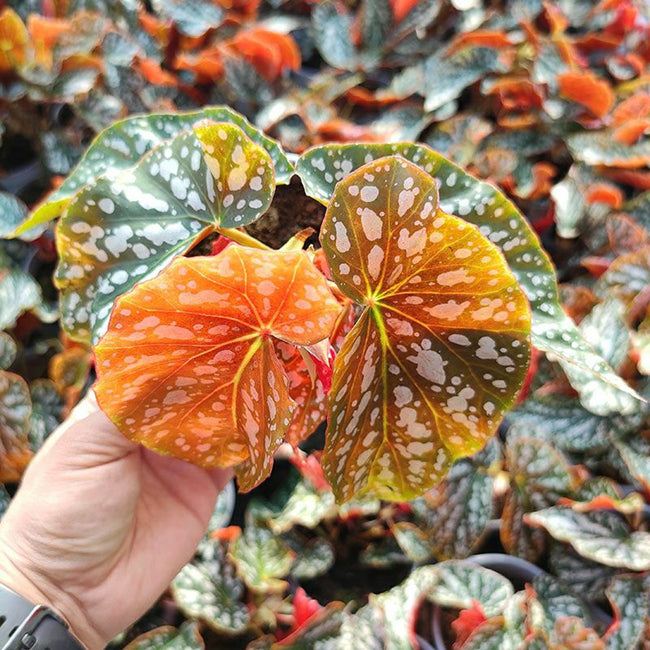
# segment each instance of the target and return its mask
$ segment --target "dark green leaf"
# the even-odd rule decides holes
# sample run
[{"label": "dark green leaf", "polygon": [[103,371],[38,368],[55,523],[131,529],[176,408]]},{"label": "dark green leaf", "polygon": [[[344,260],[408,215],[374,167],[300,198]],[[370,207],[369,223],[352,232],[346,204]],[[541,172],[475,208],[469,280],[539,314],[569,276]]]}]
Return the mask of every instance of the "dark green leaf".
[{"label": "dark green leaf", "polygon": [[607,596],[614,610],[615,620],[605,637],[607,650],[633,650],[639,647],[645,627],[650,619],[650,592],[645,588],[643,579],[636,576],[622,576],[614,579],[607,591]]},{"label": "dark green leaf", "polygon": [[433,111],[459,97],[465,88],[482,79],[488,74],[494,72],[505,72],[505,66],[500,62],[498,49],[478,48],[465,49],[450,55],[443,51],[439,51],[426,61],[425,74],[425,111]]},{"label": "dark green leaf", "polygon": [[218,27],[222,22],[225,16],[224,10],[217,4],[208,0],[152,0],[152,6],[161,18],[173,21],[181,33],[191,37],[201,36],[210,29]]},{"label": "dark green leaf", "polygon": [[16,357],[17,351],[16,341],[10,335],[5,332],[0,332],[0,370],[6,370],[12,365]]},{"label": "dark green leaf", "polygon": [[62,420],[64,401],[52,381],[44,379],[33,381],[30,387],[30,391],[32,403],[32,411],[30,419],[30,427],[29,438],[32,449],[36,451],[40,448],[45,440],[54,430]]},{"label": "dark green leaf", "polygon": [[231,634],[243,631],[249,623],[249,613],[242,600],[244,593],[244,585],[236,575],[234,567],[226,558],[225,550],[221,542],[214,541],[210,560],[205,562],[196,562],[186,565],[174,579],[171,588],[176,603],[186,616],[199,619],[217,631]]},{"label": "dark green leaf", "polygon": [[627,523],[618,513],[607,511],[579,513],[568,507],[556,506],[527,515],[526,521],[531,524],[543,527],[557,540],[570,543],[579,554],[608,566],[624,568],[636,571],[650,570],[650,533],[639,531],[632,531]]},{"label": "dark green leaf", "polygon": [[353,18],[347,13],[339,13],[336,6],[333,2],[327,0],[316,5],[312,11],[312,26],[314,42],[324,60],[330,65],[336,68],[352,70],[358,65],[358,61],[352,38]]},{"label": "dark green leaf", "polygon": [[520,436],[514,438],[509,434],[506,449],[506,461],[511,483],[510,489],[507,493],[502,516],[502,525],[500,531],[501,540],[507,552],[531,561],[536,561],[544,550],[545,535],[541,530],[527,526],[524,522],[524,514],[553,505],[562,496],[567,496],[575,486],[575,480],[572,476],[568,462],[552,445],[542,439]]}]

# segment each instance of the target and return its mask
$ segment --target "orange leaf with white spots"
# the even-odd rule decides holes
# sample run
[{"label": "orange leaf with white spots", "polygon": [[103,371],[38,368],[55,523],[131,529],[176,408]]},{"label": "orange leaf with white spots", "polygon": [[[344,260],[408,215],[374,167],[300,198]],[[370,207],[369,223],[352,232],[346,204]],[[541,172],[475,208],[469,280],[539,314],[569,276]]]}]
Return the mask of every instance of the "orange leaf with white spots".
[{"label": "orange leaf with white spots", "polygon": [[564,97],[585,107],[597,117],[602,118],[608,114],[614,103],[615,97],[610,85],[607,81],[600,79],[590,72],[568,72],[558,75],[558,82],[560,94]]},{"label": "orange leaf with white spots", "polygon": [[156,278],[140,283],[117,301],[107,332],[95,349],[99,379],[96,390],[100,406],[127,437],[159,452],[181,458],[205,467],[225,467],[242,464],[238,470],[241,488],[250,489],[270,472],[273,454],[289,426],[294,405],[288,393],[288,376],[274,349],[274,339],[298,346],[309,346],[328,336],[341,309],[322,276],[304,252],[266,251],[231,245],[215,257],[178,258]]},{"label": "orange leaf with white spots", "polygon": [[505,410],[511,405],[526,374],[529,357],[530,310],[526,299],[498,249],[479,233],[477,227],[439,210],[436,180],[419,168],[395,155],[365,165],[337,184],[321,230],[321,240],[336,284],[354,301],[366,309],[346,339],[335,362],[327,438],[322,465],[339,502],[364,495],[403,501],[419,496],[443,479],[454,459],[480,449],[494,432]]}]

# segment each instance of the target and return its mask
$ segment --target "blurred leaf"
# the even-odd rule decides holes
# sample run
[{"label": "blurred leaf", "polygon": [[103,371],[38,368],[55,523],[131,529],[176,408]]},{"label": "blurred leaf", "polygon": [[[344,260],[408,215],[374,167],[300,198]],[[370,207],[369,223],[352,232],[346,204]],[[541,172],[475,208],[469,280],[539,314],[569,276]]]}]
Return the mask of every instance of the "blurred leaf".
[{"label": "blurred leaf", "polygon": [[575,617],[583,620],[588,619],[589,615],[586,607],[582,600],[569,591],[569,587],[552,576],[544,573],[533,578],[532,585],[538,600],[543,607],[547,625],[547,631],[551,633],[555,622],[566,617]]},{"label": "blurred leaf", "polygon": [[287,575],[292,567],[295,555],[285,544],[268,529],[260,527],[247,526],[240,537],[233,544],[229,553],[229,557],[236,567],[238,573],[250,589],[258,593],[281,592],[286,588],[287,583],[281,579]]},{"label": "blurred leaf", "polygon": [[30,274],[15,268],[0,268],[0,330],[9,329],[14,327],[18,318],[27,311],[35,310],[42,305],[42,295],[40,286]]},{"label": "blurred leaf", "polygon": [[457,215],[478,226],[481,233],[499,247],[529,300],[532,311],[532,343],[538,349],[551,354],[559,361],[586,408],[600,415],[637,412],[640,406],[639,396],[601,359],[581,337],[576,327],[559,305],[554,271],[536,236],[516,208],[491,185],[477,180],[435,152],[422,145],[401,143],[389,145],[334,145],[314,147],[301,156],[295,168],[308,195],[323,203],[328,203],[336,183],[369,161],[389,155],[399,155],[413,162],[440,181],[438,187],[441,209],[448,214]]},{"label": "blurred leaf", "polygon": [[630,343],[630,334],[624,318],[624,311],[623,306],[617,299],[610,296],[594,307],[578,326],[583,337],[604,360],[614,368],[619,368],[627,356]]},{"label": "blurred leaf", "polygon": [[622,576],[614,579],[607,591],[607,596],[614,612],[614,622],[607,632],[605,638],[607,650],[630,650],[639,647],[645,627],[650,617],[650,591],[645,586],[642,578],[635,576]]},{"label": "blurred leaf", "polygon": [[339,637],[343,615],[343,603],[337,602],[331,602],[311,616],[294,632],[271,646],[271,650],[279,650],[283,648],[291,648],[291,650],[313,650],[317,648],[336,647],[328,645]]},{"label": "blurred leaf", "polygon": [[622,570],[609,567],[578,555],[570,546],[552,540],[549,546],[549,568],[555,574],[565,583],[570,585],[574,593],[582,594],[591,601],[603,600],[605,596],[605,591],[613,576],[618,575]]},{"label": "blurred leaf", "polygon": [[229,481],[220,493],[217,499],[214,510],[212,514],[205,533],[197,548],[197,553],[204,556],[212,552],[215,546],[212,540],[212,535],[218,531],[228,526],[232,517],[235,505],[236,493],[234,481]]},{"label": "blurred leaf", "polygon": [[419,604],[426,597],[430,597],[432,590],[436,585],[439,575],[439,567],[429,566],[415,568],[407,579],[400,584],[388,591],[378,595],[369,595],[369,605],[378,608],[382,614],[384,631],[384,647],[393,650],[409,650],[417,645],[414,630]]},{"label": "blurred leaf", "polygon": [[172,593],[178,606],[186,616],[200,620],[216,631],[228,634],[236,634],[247,628],[249,621],[249,613],[242,600],[244,595],[244,586],[235,573],[234,567],[226,557],[226,553],[221,542],[215,541],[213,545],[213,552],[209,561],[188,563],[174,579],[171,586]]},{"label": "blurred leaf", "polygon": [[[321,229],[321,241],[335,282],[347,296],[365,309],[335,359],[327,437],[322,466],[340,503],[365,494],[391,500],[405,500],[419,496],[445,476],[454,459],[477,451],[489,438],[520,387],[528,361],[529,312],[525,298],[496,249],[470,225],[437,209],[437,183],[418,167],[395,156],[363,166],[337,185]],[[465,334],[449,333],[449,321],[459,323]],[[426,246],[430,242],[445,242],[445,248]],[[394,215],[390,221],[378,215]],[[477,267],[468,260],[481,260]]]},{"label": "blurred leaf", "polygon": [[496,616],[502,613],[507,602],[514,592],[513,587],[508,579],[496,572],[466,560],[451,560],[433,566],[437,579],[428,594],[429,600],[443,607],[451,607],[457,609],[470,609],[475,602],[479,602],[486,617]]},{"label": "blurred leaf", "polygon": [[205,645],[199,631],[199,625],[193,621],[188,621],[179,629],[169,626],[163,626],[142,634],[125,646],[124,650],[204,650]]},{"label": "blurred leaf", "polygon": [[51,194],[34,211],[27,222],[14,233],[18,235],[33,226],[44,223],[58,216],[77,191],[86,185],[96,182],[99,177],[109,171],[113,174],[120,170],[132,167],[150,150],[179,135],[182,131],[189,130],[200,121],[205,119],[239,126],[252,141],[266,149],[273,160],[277,184],[283,184],[288,182],[292,174],[292,167],[283,151],[275,141],[266,137],[243,117],[227,107],[208,107],[201,111],[185,113],[156,113],[145,116],[134,116],[117,122],[98,135],[86,152],[80,163],[60,187]]},{"label": "blurred leaf", "polygon": [[568,452],[585,452],[594,453],[609,446],[609,434],[613,431],[627,432],[637,430],[643,420],[643,416],[639,414],[627,417],[618,415],[607,417],[598,416],[586,410],[577,398],[554,395],[534,395],[511,411],[508,416],[508,422],[517,425],[522,432],[530,431],[531,435],[541,435],[550,440],[561,449]]},{"label": "blurred leaf", "polygon": [[499,50],[478,47],[465,49],[450,55],[442,50],[430,57],[425,63],[425,86],[423,90],[425,94],[425,111],[433,111],[459,97],[465,88],[482,79],[491,72],[505,72],[506,68],[499,58]]},{"label": "blurred leaf", "polygon": [[330,65],[336,68],[354,70],[358,65],[358,61],[352,38],[352,33],[353,20],[349,13],[340,13],[333,2],[326,0],[319,3],[313,8],[311,17],[314,42],[324,60]]},{"label": "blurred leaf", "polygon": [[[28,209],[24,202],[12,194],[5,192],[0,192],[0,238],[8,237],[28,219]],[[41,225],[24,232],[21,236],[21,239],[28,241],[35,239],[45,230],[45,226]]]},{"label": "blurred leaf", "polygon": [[561,182],[554,185],[551,190],[551,194],[555,207],[555,220],[559,237],[567,238],[569,239],[576,238],[580,232],[580,227],[585,211],[585,202],[580,188],[577,183],[572,177],[568,175]]},{"label": "blurred leaf", "polygon": [[634,144],[628,145],[618,142],[612,138],[611,133],[604,131],[593,133],[583,132],[567,136],[566,143],[574,159],[592,166],[601,165],[633,169],[643,167],[650,163],[650,139],[645,138]]},{"label": "blurred leaf", "polygon": [[650,284],[650,245],[633,252],[617,257],[601,277],[596,286],[596,292],[604,296],[609,292],[629,304],[632,300]]},{"label": "blurred leaf", "polygon": [[209,0],[152,0],[151,4],[153,8],[160,17],[173,21],[180,32],[191,37],[201,36],[209,30],[220,26],[225,16],[224,10],[217,4]]},{"label": "blurred leaf", "polygon": [[296,555],[290,574],[298,580],[312,580],[326,573],[332,566],[336,558],[335,550],[331,542],[323,538],[316,538],[306,543],[296,537],[286,536],[283,539],[289,548],[293,550]]},{"label": "blurred leaf", "polygon": [[32,411],[30,419],[30,427],[29,436],[31,448],[36,451],[40,448],[45,440],[61,422],[63,418],[64,401],[52,381],[44,379],[34,380],[30,386],[30,391],[32,403]]},{"label": "blurred leaf", "polygon": [[531,524],[543,527],[557,540],[570,543],[580,555],[612,567],[619,567],[637,571],[650,570],[650,533],[639,531],[632,531],[620,514],[609,511],[579,513],[569,508],[556,506],[526,515],[526,521]]},{"label": "blurred leaf", "polygon": [[11,499],[11,497],[5,488],[0,483],[0,521],[9,506]]},{"label": "blurred leaf", "polygon": [[502,525],[500,531],[501,540],[507,552],[533,562],[538,560],[544,550],[546,537],[542,530],[526,526],[523,515],[555,504],[560,497],[568,495],[575,486],[575,480],[572,476],[569,463],[553,446],[546,441],[531,437],[519,436],[514,439],[510,433],[506,446],[506,463],[510,478],[510,488],[506,496],[502,517]]},{"label": "blurred leaf", "polygon": [[275,188],[272,162],[266,151],[247,137],[237,125],[205,122],[158,146],[131,169],[103,175],[75,195],[58,227],[57,242],[60,258],[54,280],[61,292],[62,327],[72,339],[94,343],[105,331],[114,301],[138,282],[156,275],[178,255],[183,253],[218,227],[238,227],[255,220],[268,208]]},{"label": "blurred leaf", "polygon": [[12,336],[11,336],[5,332],[0,332],[0,370],[6,370],[12,365],[16,357],[17,351],[17,346],[15,341]]},{"label": "blurred leaf", "polygon": [[28,442],[29,423],[32,406],[28,387],[24,379],[15,374],[0,370],[0,483],[9,482],[17,482],[32,456]]}]

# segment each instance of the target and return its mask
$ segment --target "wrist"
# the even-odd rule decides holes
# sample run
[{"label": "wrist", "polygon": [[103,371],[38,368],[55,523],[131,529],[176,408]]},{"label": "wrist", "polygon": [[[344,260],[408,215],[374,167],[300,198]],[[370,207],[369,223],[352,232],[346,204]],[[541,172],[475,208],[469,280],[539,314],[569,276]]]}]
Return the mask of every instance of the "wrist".
[{"label": "wrist", "polygon": [[47,607],[64,620],[72,634],[85,646],[91,650],[98,650],[104,647],[106,643],[84,617],[82,608],[68,595],[38,576],[31,577],[28,571],[19,567],[16,561],[10,558],[4,553],[0,553],[0,584],[8,588],[34,605],[42,605]]}]

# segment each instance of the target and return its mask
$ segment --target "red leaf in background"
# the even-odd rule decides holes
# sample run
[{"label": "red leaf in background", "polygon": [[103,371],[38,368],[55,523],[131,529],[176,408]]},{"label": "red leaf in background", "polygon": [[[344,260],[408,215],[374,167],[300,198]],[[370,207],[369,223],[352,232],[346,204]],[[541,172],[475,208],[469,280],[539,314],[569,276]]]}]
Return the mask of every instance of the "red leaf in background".
[{"label": "red leaf in background", "polygon": [[174,68],[181,70],[188,70],[196,74],[200,83],[206,83],[222,77],[224,67],[221,51],[216,47],[209,47],[204,49],[196,55],[183,53],[178,55],[174,63]]},{"label": "red leaf in background", "polygon": [[559,90],[562,96],[585,107],[597,117],[602,118],[610,112],[614,102],[614,94],[608,82],[597,77],[592,72],[568,72],[558,75]]},{"label": "red leaf in background", "polygon": [[616,141],[626,145],[632,145],[639,141],[643,136],[650,132],[650,118],[638,118],[618,127],[614,132],[612,137]]},{"label": "red leaf in background", "polygon": [[612,260],[608,258],[595,256],[587,256],[579,263],[586,268],[593,277],[598,278],[602,276],[608,269],[612,262]]},{"label": "red leaf in background", "polygon": [[623,194],[617,187],[607,183],[595,183],[588,188],[586,199],[588,203],[604,203],[615,209],[619,209],[621,207],[623,200]]},{"label": "red leaf in background", "polygon": [[397,23],[401,22],[416,5],[418,4],[419,0],[390,0],[391,7],[393,12],[394,22]]},{"label": "red leaf in background", "polygon": [[178,84],[178,80],[170,73],[162,69],[160,65],[154,60],[147,58],[143,58],[136,64],[138,69],[148,82],[154,85],[176,87]]},{"label": "red leaf in background", "polygon": [[473,606],[469,609],[461,610],[459,616],[450,624],[456,636],[456,639],[453,645],[453,650],[460,650],[465,642],[476,628],[487,620],[483,612],[479,601],[473,600]]},{"label": "red leaf in background", "polygon": [[454,38],[447,51],[449,55],[467,47],[481,47],[495,49],[505,48],[514,45],[508,36],[503,30],[474,30],[476,31],[463,33]]},{"label": "red leaf in background", "polygon": [[300,586],[296,591],[293,601],[294,609],[294,629],[298,629],[300,627],[314,614],[322,608],[318,601],[307,596],[305,590]]},{"label": "red leaf in background", "polygon": [[269,81],[275,81],[285,69],[297,70],[300,66],[301,62],[300,50],[291,36],[256,27],[245,31],[238,32],[232,40],[230,46],[234,53],[244,56],[257,70],[263,76]]},{"label": "red leaf in background", "polygon": [[228,527],[216,530],[211,533],[210,539],[229,542],[233,541],[239,537],[242,531],[239,526],[228,526]]},{"label": "red leaf in background", "polygon": [[229,245],[234,244],[233,240],[232,240],[224,235],[220,235],[216,240],[212,242],[212,245],[210,253],[211,256],[216,256],[228,247]]},{"label": "red leaf in background", "polygon": [[538,370],[540,358],[542,357],[542,353],[538,350],[534,348],[531,348],[531,359],[527,374],[525,378],[521,389],[516,399],[516,403],[522,403],[529,396],[533,380]]},{"label": "red leaf in background", "polygon": [[313,485],[318,491],[331,491],[330,486],[325,477],[319,457],[316,453],[306,454],[300,450],[294,450],[294,453],[289,457],[289,461],[300,471],[301,475]]}]

